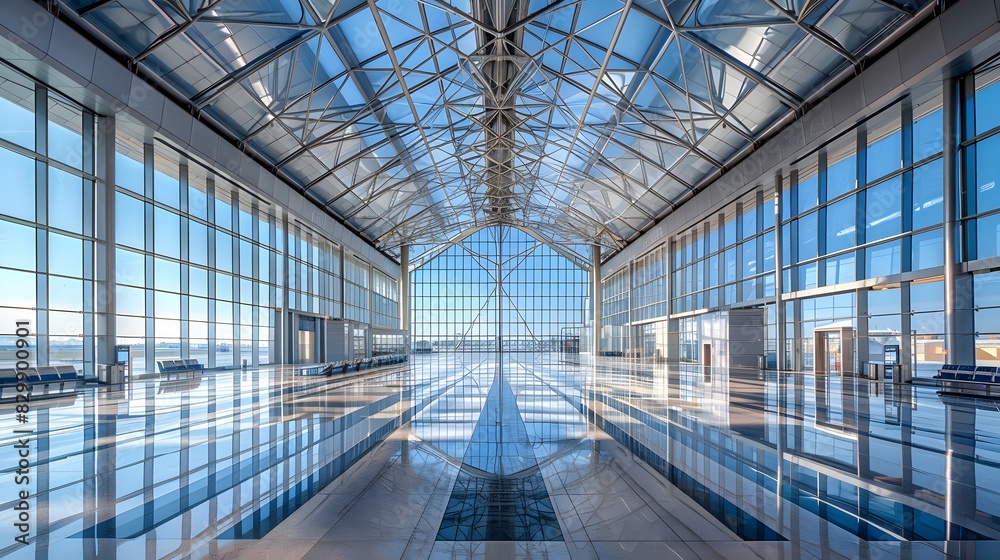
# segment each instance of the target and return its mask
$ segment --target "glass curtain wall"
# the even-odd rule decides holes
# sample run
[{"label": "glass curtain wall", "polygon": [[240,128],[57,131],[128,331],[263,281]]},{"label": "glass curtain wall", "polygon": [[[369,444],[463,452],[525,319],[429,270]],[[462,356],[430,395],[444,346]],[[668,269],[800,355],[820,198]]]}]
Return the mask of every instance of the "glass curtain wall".
[{"label": "glass curtain wall", "polygon": [[996,257],[1000,256],[1000,190],[997,186],[1000,176],[1000,113],[996,109],[1000,96],[1000,59],[996,59],[968,77],[963,84],[968,101],[964,105],[967,109],[962,122],[965,182],[959,203],[965,237],[962,249],[966,260],[984,260],[983,266],[977,266],[973,281],[974,301],[962,301],[975,309],[975,354],[977,362],[983,365],[1000,365],[1000,272],[994,272]]},{"label": "glass curtain wall", "polygon": [[943,240],[941,203],[943,178],[941,132],[942,120],[940,90],[936,89],[923,97],[909,98],[884,110],[868,121],[802,162],[787,175],[788,189],[782,192],[782,208],[784,293],[791,293],[866,279],[875,279],[941,266],[943,262]]},{"label": "glass curtain wall", "polygon": [[643,321],[667,316],[667,303],[661,296],[667,291],[667,249],[664,244],[634,261],[631,298],[632,308],[632,321]]},{"label": "glass curtain wall", "polygon": [[589,273],[548,246],[521,230],[507,227],[490,227],[478,231],[448,248],[411,273],[412,311],[411,339],[415,348],[427,348],[436,353],[482,353],[487,356],[500,350],[505,353],[532,354],[534,358],[554,359],[563,354],[579,352],[579,336],[586,319]]},{"label": "glass curtain wall", "polygon": [[397,280],[373,266],[371,272],[371,287],[372,349],[372,356],[401,354],[405,353],[407,339],[405,333],[400,332],[399,288]]},{"label": "glass curtain wall", "polygon": [[667,292],[668,276],[668,250],[666,245],[661,245],[635,261],[633,266],[632,287],[630,296],[633,308],[631,314],[633,355],[638,358],[649,359],[657,362],[665,360],[668,352],[668,332],[666,318],[668,314],[668,303],[659,295]]},{"label": "glass curtain wall", "polygon": [[989,272],[991,273],[976,274],[974,278],[976,308],[975,317],[977,361],[982,365],[1000,365],[1000,272]]},{"label": "glass curtain wall", "polygon": [[361,323],[369,323],[371,318],[369,304],[369,288],[370,270],[367,262],[357,256],[348,254],[344,260],[344,318]]},{"label": "glass curtain wall", "polygon": [[[668,334],[668,361],[696,360],[693,323],[677,323],[688,317],[731,307],[767,307],[769,364],[778,351],[776,302],[783,306],[786,362],[796,369],[812,369],[813,330],[840,322],[855,330],[857,361],[881,361],[884,344],[901,344],[916,369],[932,371],[942,363],[944,334],[942,266],[944,262],[943,197],[942,86],[934,85],[913,92],[812,153],[798,157],[772,184],[748,186],[750,192],[671,238],[668,265],[669,286],[652,283],[652,290],[632,290],[631,300],[621,287],[629,274],[647,270],[649,260],[658,259],[658,247],[609,272],[602,284],[605,347],[629,356],[628,337],[616,334],[615,326],[637,321],[636,314],[667,301],[675,335]],[[967,253],[983,259],[998,255],[972,231],[999,215],[997,202],[988,200],[992,175],[979,179],[979,194],[965,198]],[[964,143],[970,157],[1000,130],[1000,119],[991,124],[967,119],[980,135]],[[990,95],[1000,96],[992,66],[974,77],[976,101]],[[654,328],[642,326],[642,336],[631,337],[631,346],[645,348]],[[978,332],[998,332],[990,326],[985,305],[980,305]],[[776,294],[776,256],[782,261],[782,294]],[[986,162],[970,166],[969,173],[982,175],[991,173]],[[782,246],[776,243],[776,227],[781,227]],[[645,285],[637,279],[632,287]],[[996,335],[981,334],[983,340]]]},{"label": "glass curtain wall", "polygon": [[[283,361],[276,352],[283,300],[289,310],[357,321],[393,328],[398,327],[398,280],[377,270],[374,292],[369,296],[370,264],[352,254],[342,266],[341,245],[296,225],[285,229],[277,209],[161,142],[145,143],[119,128],[114,147],[115,184],[113,221],[115,266],[113,284],[116,343],[131,346],[131,373],[139,375],[156,371],[156,361],[194,358],[211,367],[267,364]],[[95,205],[105,203],[95,199],[95,115],[6,66],[0,66],[0,172],[6,201],[0,209],[0,333],[0,368],[14,365],[17,322],[30,322],[33,365],[73,365],[90,377],[96,374],[95,314],[101,291],[95,284]],[[386,348],[401,346],[395,338],[379,341]]]},{"label": "glass curtain wall", "polygon": [[[115,217],[116,231],[116,330],[119,344],[131,345],[132,375],[156,372],[156,361],[194,358],[209,367],[267,364],[281,359],[272,353],[279,309],[282,238],[278,235],[276,221],[266,206],[228,181],[161,144],[144,144],[122,134],[117,140]],[[290,270],[290,287],[297,289],[300,276]]]},{"label": "glass curtain wall", "polygon": [[630,344],[629,339],[630,310],[629,271],[627,267],[616,272],[602,282],[602,318],[601,355],[620,357],[626,356]]},{"label": "glass curtain wall", "polygon": [[329,241],[309,231],[296,226],[289,226],[288,239],[288,306],[292,310],[332,317],[341,317],[340,246]]},{"label": "glass curtain wall", "polygon": [[16,361],[15,333],[20,325],[30,332],[30,362],[34,365],[72,365],[89,376],[94,374],[94,249],[94,114],[0,64],[0,181],[3,185],[4,201],[0,206],[0,311],[0,367],[13,367]]},{"label": "glass curtain wall", "polygon": [[372,324],[377,327],[382,327],[394,329],[400,328],[398,283],[396,279],[378,269],[372,268]]},{"label": "glass curtain wall", "polygon": [[1000,191],[996,184],[1000,177],[1000,161],[996,157],[1000,150],[1000,113],[996,109],[996,104],[1000,99],[1000,58],[984,67],[965,81],[965,86],[974,90],[969,108],[964,116],[962,129],[965,137],[964,151],[968,165],[966,172],[966,188],[963,194],[962,209],[967,237],[965,247],[966,256],[969,261],[1000,256]]},{"label": "glass curtain wall", "polygon": [[774,190],[760,190],[745,197],[739,202],[713,218],[677,236],[673,252],[672,313],[679,313],[730,306],[742,302],[750,302],[774,296],[774,256],[775,252],[774,229]]}]

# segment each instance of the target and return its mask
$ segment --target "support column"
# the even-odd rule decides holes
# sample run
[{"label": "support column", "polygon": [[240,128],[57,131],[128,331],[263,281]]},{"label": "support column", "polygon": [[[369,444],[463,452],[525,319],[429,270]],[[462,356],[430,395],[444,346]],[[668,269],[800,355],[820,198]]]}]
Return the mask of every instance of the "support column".
[{"label": "support column", "polygon": [[[802,350],[803,335],[802,320],[802,307],[801,302],[796,300],[792,302],[792,339],[790,343],[789,361],[787,369],[800,372],[805,371],[805,367],[804,356]],[[787,307],[786,309],[786,321],[787,319]]]},{"label": "support column", "polygon": [[[145,298],[145,319],[143,373],[156,373],[155,320],[156,313],[154,292],[155,282],[155,273],[153,252],[155,246],[154,227],[154,206],[148,203],[143,204],[145,225],[143,249],[147,252],[143,257],[145,264],[144,274]],[[154,200],[155,152],[153,143],[143,143],[143,171],[144,195],[149,200]],[[131,359],[129,366],[129,376],[135,376],[134,366],[137,360]],[[210,221],[214,222],[214,215],[209,213]],[[211,314],[209,320],[214,324],[215,319]],[[214,299],[215,293],[210,291],[209,296]],[[214,281],[210,283],[210,290],[215,286]],[[211,250],[214,250],[214,239],[212,239]],[[207,367],[215,367],[214,361]],[[211,266],[214,270],[214,261],[210,261]],[[214,310],[214,305],[209,307]]]},{"label": "support column", "polygon": [[116,129],[115,116],[98,116],[96,135],[96,171],[97,181],[95,185],[95,236],[98,241],[95,245],[96,259],[95,275],[97,294],[95,305],[97,329],[97,364],[109,364],[116,360],[115,348],[116,342],[116,257],[115,246],[116,242],[115,227],[115,147]]},{"label": "support column", "polygon": [[781,220],[781,195],[783,187],[783,178],[779,172],[775,178],[774,209],[775,237],[774,249],[775,275],[775,309],[776,331],[776,366],[779,371],[790,369],[785,353],[786,325],[786,314],[782,297],[784,288],[783,275],[783,249],[784,243]]},{"label": "support column", "polygon": [[[217,310],[215,305],[209,305],[208,312],[207,368],[215,368],[217,363],[218,335]],[[216,238],[218,234],[216,228],[208,228],[208,263],[209,273],[208,294],[210,301],[215,300],[217,283],[216,252]],[[206,180],[207,221],[212,224],[216,223],[216,210],[215,198],[216,194],[214,177]],[[288,286],[285,281],[282,286]]]},{"label": "support column", "polygon": [[626,273],[626,281],[625,281],[627,317],[625,324],[625,332],[624,330],[625,340],[623,346],[623,357],[626,358],[634,357],[634,348],[635,348],[633,320],[633,284],[635,261],[630,259],[625,267]]},{"label": "support column", "polygon": [[[681,355],[679,329],[680,319],[671,318],[667,319],[667,364],[679,364]],[[667,270],[668,285],[666,294],[667,306],[667,316],[671,317],[673,313],[672,293],[674,273],[674,258],[678,245],[675,236],[671,235],[667,243]],[[719,247],[723,246],[722,238],[723,234],[721,226],[723,222],[719,214],[710,218],[718,225],[717,234],[719,238]],[[719,298],[723,299],[720,291]]]},{"label": "support column", "polygon": [[[231,340],[232,365],[239,368],[242,364],[243,353],[242,348],[242,335],[241,298],[239,276],[241,271],[240,252],[240,233],[247,234],[238,230],[240,225],[238,189],[233,189],[229,194],[228,201],[231,206],[231,221],[234,234],[231,240],[232,264],[233,276],[231,280],[232,286],[233,310],[233,325],[225,337]],[[315,291],[311,293],[319,293]]]},{"label": "support column", "polygon": [[[289,271],[290,264],[288,243],[289,223],[287,211],[279,210],[280,214],[274,217],[275,226],[274,230],[276,234],[285,237],[281,241],[282,252],[276,254],[275,258],[280,260],[281,276],[276,282],[281,287],[280,296],[276,302],[279,315],[275,325],[276,360],[272,359],[272,363],[294,363],[291,352],[291,348],[295,348],[295,341],[291,340],[293,326],[290,321],[288,301]],[[341,290],[341,300],[344,294]]]},{"label": "support column", "polygon": [[[253,307],[251,330],[251,345],[250,358],[252,367],[257,369],[260,365],[261,318],[260,307],[260,289],[255,285],[251,297],[251,303]],[[255,240],[260,240],[259,206],[257,201],[251,201],[251,237]],[[253,248],[251,258],[251,270],[254,278],[258,279],[262,277],[261,270],[262,266],[259,256],[259,250]],[[267,262],[262,265],[267,267]]]},{"label": "support column", "polygon": [[[284,253],[268,251],[268,277],[271,281],[269,289],[270,337],[270,343],[268,355],[268,364],[279,364],[284,363],[283,324],[284,310],[283,295],[282,301],[278,301],[279,286],[285,287],[283,278],[278,278],[278,263],[284,261],[279,261]],[[272,244],[277,243],[278,227],[279,218],[276,211],[268,214],[267,225],[270,239]],[[286,234],[282,230],[282,235]]]},{"label": "support column", "polygon": [[595,358],[600,355],[601,343],[601,325],[602,321],[601,304],[601,247],[595,244],[592,248],[592,262],[593,266],[592,275],[592,351]]},{"label": "support column", "polygon": [[[48,281],[48,238],[47,231],[43,226],[49,225],[48,208],[49,177],[46,161],[38,158],[35,162],[35,203],[36,213],[35,246],[36,294],[34,309],[34,319],[30,329],[37,334],[49,332],[48,313],[49,302]],[[35,149],[41,156],[48,156],[48,91],[43,85],[35,83]],[[49,366],[49,336],[35,336],[34,358],[37,366]]]},{"label": "support column", "polygon": [[[914,374],[913,368],[914,364],[912,347],[913,343],[912,324],[912,317],[909,311],[912,307],[909,282],[904,282],[900,284],[901,309],[907,310],[900,315],[900,327],[901,333],[899,339],[900,348],[899,355],[899,362],[905,368],[909,370],[911,380]],[[899,382],[898,376],[892,381]]]},{"label": "support column", "polygon": [[944,143],[943,164],[945,170],[943,190],[944,234],[944,278],[945,300],[944,304],[946,361],[950,363],[970,364],[975,362],[973,301],[972,303],[972,279],[970,274],[961,274],[956,263],[962,259],[959,230],[961,223],[959,219],[960,199],[959,191],[961,186],[958,178],[963,169],[958,147],[962,128],[960,124],[960,105],[963,101],[959,79],[951,79],[945,82],[943,90],[943,139]]},{"label": "support column", "polygon": [[365,358],[373,358],[374,334],[374,277],[375,267],[369,262],[367,262],[368,277],[367,294],[367,302],[368,310],[367,315],[368,319],[366,333],[366,353]]},{"label": "support column", "polygon": [[180,223],[180,270],[181,274],[180,281],[181,294],[180,299],[180,343],[181,359],[191,359],[190,328],[190,263],[189,240],[190,225],[189,182],[188,167],[186,163],[182,163],[179,167],[179,182],[180,188],[179,197],[181,214]]},{"label": "support column", "polygon": [[[340,318],[347,321],[346,312],[345,272],[346,268],[345,259],[348,256],[342,245],[338,248],[339,258],[339,264],[337,272],[339,276],[340,306]],[[351,333],[351,337],[353,337],[353,333]]]},{"label": "support column", "polygon": [[[400,249],[399,297],[399,315],[400,319],[399,328],[409,333],[410,329],[410,287],[409,264],[409,249],[408,245],[402,245]],[[404,352],[408,354],[410,350],[409,334],[407,334],[404,346]]]},{"label": "support column", "polygon": [[[97,291],[95,266],[97,263],[94,251],[97,243],[84,243],[82,277],[85,286],[82,303],[82,309],[86,316],[94,318],[83,322],[82,329],[83,339],[82,372],[85,377],[94,377],[97,372],[96,338],[97,334],[97,305],[94,298]],[[86,111],[82,130],[85,140],[83,146],[83,171],[96,176],[96,115]],[[91,195],[83,197],[83,231],[95,236],[98,227],[93,221],[96,215],[95,205],[103,202],[96,197],[100,196],[95,185],[90,184]]]}]

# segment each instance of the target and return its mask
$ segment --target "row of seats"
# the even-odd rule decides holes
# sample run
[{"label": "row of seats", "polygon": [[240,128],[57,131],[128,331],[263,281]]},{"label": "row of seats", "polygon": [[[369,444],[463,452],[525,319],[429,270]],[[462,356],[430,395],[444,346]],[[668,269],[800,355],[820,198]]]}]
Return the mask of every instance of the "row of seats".
[{"label": "row of seats", "polygon": [[[31,399],[51,397],[73,394],[85,382],[75,366],[69,365],[61,366],[45,366],[34,368],[28,368],[22,371],[26,376],[24,383],[30,386]],[[0,369],[0,402],[12,402],[16,400],[18,381],[16,369]]]},{"label": "row of seats", "polygon": [[381,356],[372,358],[372,368],[387,366],[407,362],[408,360],[408,355],[389,355],[385,356]]},{"label": "row of seats", "polygon": [[327,375],[340,374],[374,368],[398,364],[408,361],[408,355],[391,355],[347,361],[334,362],[326,366],[320,374]]},{"label": "row of seats", "polygon": [[993,366],[982,366],[959,364],[944,364],[935,377],[944,391],[966,393],[989,397],[994,393],[990,390],[1000,388],[1000,368]]},{"label": "row of seats", "polygon": [[173,373],[204,370],[204,365],[199,363],[198,359],[184,359],[180,360],[170,360],[156,361],[160,374],[169,373]]}]

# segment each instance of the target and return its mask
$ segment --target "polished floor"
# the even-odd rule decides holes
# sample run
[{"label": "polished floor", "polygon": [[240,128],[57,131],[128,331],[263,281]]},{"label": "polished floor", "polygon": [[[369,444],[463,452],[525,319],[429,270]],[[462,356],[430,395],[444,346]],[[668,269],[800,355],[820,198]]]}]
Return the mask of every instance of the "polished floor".
[{"label": "polished floor", "polygon": [[[841,377],[730,371],[708,368],[571,364],[556,354],[437,354],[417,356],[405,367],[358,374],[348,380],[301,375],[293,368],[214,372],[191,378],[136,381],[122,389],[89,386],[74,397],[33,402],[29,424],[18,424],[12,404],[0,407],[0,556],[15,558],[512,558],[1000,558],[1000,480],[1000,401],[941,395],[932,387],[887,385]],[[33,427],[30,546],[16,544],[16,429]]]}]

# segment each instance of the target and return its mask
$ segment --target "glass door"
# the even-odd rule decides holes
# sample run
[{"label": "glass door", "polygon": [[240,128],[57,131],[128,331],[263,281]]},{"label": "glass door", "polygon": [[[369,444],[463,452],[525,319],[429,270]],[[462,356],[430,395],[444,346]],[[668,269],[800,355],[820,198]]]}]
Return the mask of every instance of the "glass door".
[{"label": "glass door", "polygon": [[827,332],[825,337],[826,349],[826,371],[829,373],[843,373],[842,360],[842,353],[840,332]]}]

